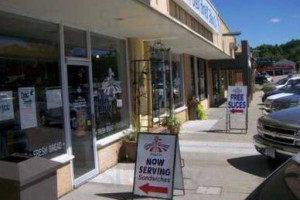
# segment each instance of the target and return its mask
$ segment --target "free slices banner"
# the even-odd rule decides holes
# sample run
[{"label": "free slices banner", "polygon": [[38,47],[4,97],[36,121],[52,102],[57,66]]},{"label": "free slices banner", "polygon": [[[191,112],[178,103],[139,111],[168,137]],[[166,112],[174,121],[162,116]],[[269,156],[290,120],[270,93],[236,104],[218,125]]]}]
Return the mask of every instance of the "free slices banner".
[{"label": "free slices banner", "polygon": [[18,88],[19,103],[20,109],[20,115],[21,127],[22,131],[24,129],[35,127],[37,126],[36,108],[35,95],[35,88],[33,87],[26,87],[22,88]]},{"label": "free slices banner", "polygon": [[9,120],[14,119],[14,110],[13,106],[12,91],[2,91],[4,92],[0,92],[0,121]]},{"label": "free slices banner", "polygon": [[227,112],[231,114],[246,114],[247,112],[247,86],[229,86],[228,89],[227,108]]}]

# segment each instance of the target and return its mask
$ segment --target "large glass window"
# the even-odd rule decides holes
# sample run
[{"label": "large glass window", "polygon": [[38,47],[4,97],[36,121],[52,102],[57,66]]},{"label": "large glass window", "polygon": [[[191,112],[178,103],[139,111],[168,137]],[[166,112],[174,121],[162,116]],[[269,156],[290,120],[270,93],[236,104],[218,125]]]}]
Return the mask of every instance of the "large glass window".
[{"label": "large glass window", "polygon": [[49,158],[56,156],[65,152],[64,128],[60,74],[59,56],[58,33],[58,26],[53,24],[20,17],[0,12],[0,113],[0,159],[15,153],[18,153]]},{"label": "large glass window", "polygon": [[126,70],[125,47],[125,43],[124,41],[93,34],[91,38],[92,46],[92,60],[93,82],[94,93],[95,113],[96,120],[97,140],[122,129],[129,127],[128,110],[128,104],[127,99],[128,92],[126,86]]},{"label": "large glass window", "polygon": [[152,59],[151,62],[151,72],[152,92],[152,97],[153,113],[154,117],[158,117],[166,112],[167,104],[167,91],[169,87],[169,86],[166,81],[166,70],[167,66],[165,62],[158,60]]},{"label": "large glass window", "polygon": [[184,105],[183,96],[183,85],[182,74],[182,70],[181,59],[179,55],[174,55],[173,53],[172,58],[172,73],[173,91],[174,104],[175,108],[176,108],[180,107]]},{"label": "large glass window", "polygon": [[198,81],[198,92],[200,100],[205,100],[203,99],[207,98],[206,85],[206,72],[205,61],[201,59],[198,58],[197,61],[198,59],[198,69],[197,71],[198,75],[197,73]]},{"label": "large glass window", "polygon": [[195,65],[194,58],[195,57],[191,56],[191,88],[192,96],[195,96],[196,92],[195,81],[195,76],[194,71],[195,73],[195,68],[194,63]]}]

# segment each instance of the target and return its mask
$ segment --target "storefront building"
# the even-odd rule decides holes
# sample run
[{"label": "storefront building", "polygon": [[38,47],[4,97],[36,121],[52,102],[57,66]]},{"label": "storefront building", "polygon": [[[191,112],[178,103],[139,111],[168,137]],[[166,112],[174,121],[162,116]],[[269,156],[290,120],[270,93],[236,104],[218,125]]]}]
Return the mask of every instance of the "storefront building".
[{"label": "storefront building", "polygon": [[264,58],[257,58],[256,62],[258,63],[257,70],[257,72],[261,73],[265,72],[267,73],[271,76],[276,76],[292,74],[295,70],[296,63],[292,61],[285,59],[280,60],[277,62],[272,62],[271,64],[262,62],[260,61]]},{"label": "storefront building", "polygon": [[[154,128],[170,110],[174,110],[178,118],[182,121],[188,120],[188,99],[197,96],[207,108],[212,97],[209,88],[212,83],[208,61],[214,59],[232,59],[234,55],[231,45],[233,38],[223,38],[221,34],[229,31],[210,2],[205,0],[203,5],[199,3],[194,5],[184,0],[141,1],[133,0],[72,1],[62,2],[57,0],[51,1],[30,0],[25,2],[4,0],[0,2],[0,73],[1,78],[0,101],[1,105],[0,122],[0,159],[12,154],[22,154],[47,158],[62,163],[62,167],[58,171],[58,196],[65,194],[86,181],[116,164],[123,137],[129,134],[132,128],[132,119],[137,116],[144,129]],[[211,19],[200,13],[202,7],[211,12]]]},{"label": "storefront building", "polygon": [[251,102],[254,89],[256,65],[251,55],[250,47],[247,41],[241,41],[241,45],[235,54],[235,59],[231,60],[213,60],[209,61],[209,65],[212,69],[212,77],[213,81],[212,88],[213,94],[212,105],[216,106],[224,102],[227,97],[227,92],[228,86],[243,85],[248,87],[248,102]]}]

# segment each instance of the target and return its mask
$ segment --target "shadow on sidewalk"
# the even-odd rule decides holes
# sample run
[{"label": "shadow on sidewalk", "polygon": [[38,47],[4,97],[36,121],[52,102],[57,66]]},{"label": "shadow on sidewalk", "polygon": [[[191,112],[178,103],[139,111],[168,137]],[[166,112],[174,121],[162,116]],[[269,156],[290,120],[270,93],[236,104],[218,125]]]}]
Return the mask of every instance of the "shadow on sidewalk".
[{"label": "shadow on sidewalk", "polygon": [[242,171],[258,176],[262,177],[266,177],[282,164],[282,161],[275,161],[268,158],[262,155],[255,155],[253,156],[248,156],[231,159],[228,159],[227,162],[234,167]]},{"label": "shadow on sidewalk", "polygon": [[228,131],[220,129],[217,129],[213,130],[215,129],[211,129],[209,130],[201,130],[201,132],[213,133],[217,133],[230,134],[248,134],[244,131],[246,130],[228,130]]},{"label": "shadow on sidewalk", "polygon": [[133,192],[120,192],[118,193],[104,193],[94,194],[97,196],[104,197],[117,200],[125,200],[140,199],[149,198],[147,197],[135,196],[131,193]]}]

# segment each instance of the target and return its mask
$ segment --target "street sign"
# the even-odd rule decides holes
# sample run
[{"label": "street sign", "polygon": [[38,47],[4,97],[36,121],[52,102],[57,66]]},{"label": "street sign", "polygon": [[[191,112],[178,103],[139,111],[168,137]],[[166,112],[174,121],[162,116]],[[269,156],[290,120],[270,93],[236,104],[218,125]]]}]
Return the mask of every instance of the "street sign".
[{"label": "street sign", "polygon": [[133,194],[139,196],[156,197],[166,199],[172,199],[173,197],[174,176],[175,164],[176,149],[177,141],[177,135],[165,134],[161,134],[139,133],[137,143],[137,157],[135,167],[135,172]]},{"label": "street sign", "polygon": [[227,113],[232,114],[246,114],[247,112],[247,87],[245,86],[229,86],[228,88],[228,92],[227,109]]}]

